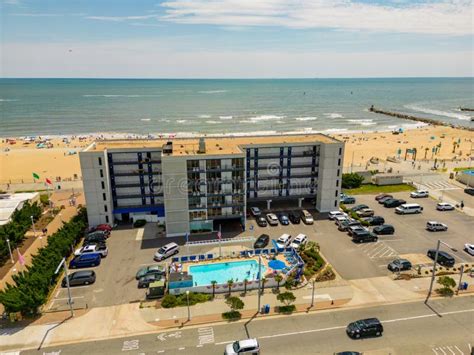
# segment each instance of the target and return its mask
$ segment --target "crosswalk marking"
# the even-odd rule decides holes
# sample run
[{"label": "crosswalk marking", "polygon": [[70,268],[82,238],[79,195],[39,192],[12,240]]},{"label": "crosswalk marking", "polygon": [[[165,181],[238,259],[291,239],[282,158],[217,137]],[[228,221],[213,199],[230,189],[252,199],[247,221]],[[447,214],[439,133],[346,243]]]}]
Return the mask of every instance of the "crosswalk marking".
[{"label": "crosswalk marking", "polygon": [[461,189],[461,188],[445,180],[435,180],[437,181],[424,182],[420,184],[421,183],[416,183],[416,184],[419,189],[432,190],[438,191],[441,190],[450,190]]},{"label": "crosswalk marking", "polygon": [[359,244],[358,247],[362,250],[364,254],[368,255],[370,259],[377,259],[392,258],[398,255],[398,254],[394,249],[387,245],[383,242],[379,240],[378,242],[372,243]]},{"label": "crosswalk marking", "polygon": [[467,353],[463,352],[464,351],[460,349],[465,347],[461,345],[460,344],[461,348],[457,345],[450,345],[433,347],[432,350],[435,355],[464,355],[464,354],[468,355],[472,353],[472,349],[470,344],[468,344],[467,351]]},{"label": "crosswalk marking", "polygon": [[214,332],[212,327],[201,327],[203,328],[198,328],[198,332],[199,336],[198,335],[199,341],[199,345],[214,343]]}]

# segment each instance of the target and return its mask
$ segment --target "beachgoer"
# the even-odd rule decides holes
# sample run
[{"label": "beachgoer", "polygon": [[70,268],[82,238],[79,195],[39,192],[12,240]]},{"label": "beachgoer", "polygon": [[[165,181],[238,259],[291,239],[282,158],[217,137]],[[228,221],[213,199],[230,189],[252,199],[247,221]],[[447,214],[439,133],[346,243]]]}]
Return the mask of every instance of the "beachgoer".
[{"label": "beachgoer", "polygon": [[460,206],[462,210],[464,207],[464,203],[462,200]]}]

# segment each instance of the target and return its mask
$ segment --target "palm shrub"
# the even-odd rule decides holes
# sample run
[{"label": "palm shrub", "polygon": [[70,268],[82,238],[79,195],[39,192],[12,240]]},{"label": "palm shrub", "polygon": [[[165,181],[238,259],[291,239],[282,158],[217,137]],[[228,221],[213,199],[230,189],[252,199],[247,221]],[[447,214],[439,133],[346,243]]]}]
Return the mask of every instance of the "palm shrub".
[{"label": "palm shrub", "polygon": [[296,300],[296,298],[292,292],[287,291],[277,295],[277,300],[283,303],[285,305],[279,307],[279,311],[283,313],[289,313],[294,311],[295,310],[295,306],[291,304]]},{"label": "palm shrub", "polygon": [[242,313],[238,312],[244,308],[244,303],[239,297],[233,296],[234,297],[229,297],[226,299],[226,303],[231,309],[231,311],[222,313],[222,317],[225,319],[232,320],[239,319],[241,318],[241,314]]}]

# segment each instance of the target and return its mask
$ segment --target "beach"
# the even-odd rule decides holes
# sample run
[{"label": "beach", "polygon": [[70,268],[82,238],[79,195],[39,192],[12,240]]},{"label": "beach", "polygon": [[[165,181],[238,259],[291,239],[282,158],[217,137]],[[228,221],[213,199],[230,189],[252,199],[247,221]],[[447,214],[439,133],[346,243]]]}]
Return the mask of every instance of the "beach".
[{"label": "beach", "polygon": [[[425,126],[408,130],[396,135],[389,131],[385,132],[361,132],[330,135],[335,138],[346,142],[345,146],[344,165],[346,169],[351,166],[365,166],[370,159],[374,157],[383,162],[389,157],[397,157],[400,150],[400,160],[404,159],[406,149],[417,148],[417,160],[427,159],[432,160],[436,159],[440,163],[454,160],[459,162],[459,166],[468,165],[471,149],[474,142],[474,133],[464,130],[439,126]],[[0,184],[8,184],[33,183],[33,172],[40,176],[39,182],[44,182],[45,177],[55,182],[81,180],[80,166],[78,153],[96,139],[111,138],[139,137],[135,135],[115,134],[110,133],[84,136],[53,137],[48,141],[53,147],[38,149],[35,142],[26,143],[23,139],[15,138],[15,144],[11,144],[2,138],[0,149]],[[432,148],[441,144],[437,154],[432,154]],[[458,143],[453,154],[453,142]],[[411,153],[406,159],[412,160]]]}]

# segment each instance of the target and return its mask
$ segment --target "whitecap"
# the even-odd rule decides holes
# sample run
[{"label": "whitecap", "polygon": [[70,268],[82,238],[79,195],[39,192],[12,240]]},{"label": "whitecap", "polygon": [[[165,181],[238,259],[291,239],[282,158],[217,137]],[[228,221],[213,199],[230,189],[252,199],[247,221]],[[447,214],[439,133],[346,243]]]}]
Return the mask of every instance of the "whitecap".
[{"label": "whitecap", "polygon": [[116,98],[126,97],[129,98],[148,97],[152,97],[159,96],[161,95],[147,95],[129,94],[130,95],[124,94],[87,94],[85,95],[81,95],[84,97],[97,97]]},{"label": "whitecap", "polygon": [[349,120],[345,120],[348,122],[361,125],[364,126],[369,126],[378,124],[371,119],[347,119]]},{"label": "whitecap", "polygon": [[330,133],[345,132],[349,130],[345,128],[334,128],[332,129],[327,129],[323,131],[325,132]]},{"label": "whitecap", "polygon": [[219,119],[224,120],[229,120],[233,119],[233,116],[219,116]]},{"label": "whitecap", "polygon": [[206,122],[206,123],[211,124],[221,124],[221,122],[213,120],[209,120],[207,121]]},{"label": "whitecap", "polygon": [[208,119],[206,118],[211,118],[211,115],[203,114],[198,116],[200,118],[201,118]]},{"label": "whitecap", "polygon": [[180,124],[183,124],[187,122],[187,120],[177,120],[176,122]]},{"label": "whitecap", "polygon": [[268,115],[261,115],[259,116],[251,117],[246,120],[248,122],[253,122],[266,121],[275,120],[279,120],[285,117],[286,116]]},{"label": "whitecap", "polygon": [[334,118],[332,119],[339,118],[343,118],[345,117],[341,114],[337,113],[325,113],[324,115],[330,118]]},{"label": "whitecap", "polygon": [[312,121],[317,120],[317,117],[311,116],[307,117],[299,117],[295,118],[295,120],[300,121]]},{"label": "whitecap", "polygon": [[459,119],[460,120],[465,120],[470,121],[470,116],[458,113],[449,112],[433,109],[431,109],[415,105],[407,105],[403,107],[416,111],[421,112],[438,116],[442,116]]},{"label": "whitecap", "polygon": [[0,102],[12,102],[19,101],[18,99],[0,99]]},{"label": "whitecap", "polygon": [[207,90],[203,91],[198,91],[198,93],[205,94],[215,94],[224,93],[228,91],[229,90]]},{"label": "whitecap", "polygon": [[139,120],[143,121],[147,122],[152,120],[149,118],[143,118]]}]

